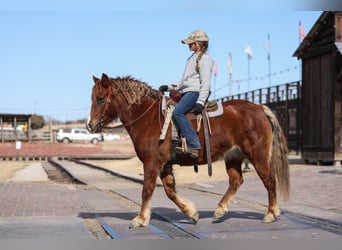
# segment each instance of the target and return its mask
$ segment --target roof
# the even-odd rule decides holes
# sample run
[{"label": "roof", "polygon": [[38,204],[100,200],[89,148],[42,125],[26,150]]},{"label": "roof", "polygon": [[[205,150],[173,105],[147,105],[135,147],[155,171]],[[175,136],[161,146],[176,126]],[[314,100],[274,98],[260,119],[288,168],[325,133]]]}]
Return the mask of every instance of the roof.
[{"label": "roof", "polygon": [[294,53],[293,56],[295,56],[298,58],[300,58],[303,53],[311,44],[314,39],[321,29],[323,29],[323,26],[326,22],[327,17],[334,12],[330,11],[324,11],[318,19],[311,29],[307,34]]},{"label": "roof", "polygon": [[12,121],[14,118],[14,116],[17,120],[24,121],[28,120],[32,115],[30,114],[4,114],[0,113],[0,119],[1,117],[3,121]]}]

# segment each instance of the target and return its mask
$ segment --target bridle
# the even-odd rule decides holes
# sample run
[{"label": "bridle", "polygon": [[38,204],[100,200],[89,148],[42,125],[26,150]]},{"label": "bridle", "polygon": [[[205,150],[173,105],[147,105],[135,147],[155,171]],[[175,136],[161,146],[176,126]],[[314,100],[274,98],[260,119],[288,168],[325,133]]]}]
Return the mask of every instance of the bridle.
[{"label": "bridle", "polygon": [[[104,123],[104,119],[105,115],[109,108],[109,105],[111,101],[110,97],[112,92],[110,91],[109,91],[106,98],[106,102],[105,106],[101,115],[100,122],[98,123],[102,129],[106,127],[103,127]],[[147,109],[141,114],[137,117],[131,121],[128,122],[124,124],[121,124],[120,127],[122,126],[125,127],[131,125],[143,117],[147,112],[151,110],[155,103],[157,103],[158,99],[154,99],[153,101]],[[158,119],[160,120],[160,113]],[[118,89],[122,92],[121,88]],[[125,96],[124,93],[123,96]],[[112,126],[111,128],[113,128]]]}]

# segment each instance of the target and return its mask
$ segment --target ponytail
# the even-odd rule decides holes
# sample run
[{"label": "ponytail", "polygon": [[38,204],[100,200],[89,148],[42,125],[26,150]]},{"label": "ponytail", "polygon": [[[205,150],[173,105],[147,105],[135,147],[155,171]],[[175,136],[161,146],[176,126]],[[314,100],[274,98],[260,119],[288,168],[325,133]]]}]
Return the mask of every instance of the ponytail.
[{"label": "ponytail", "polygon": [[196,60],[196,71],[199,72],[200,68],[199,62],[201,59],[204,53],[205,54],[207,52],[208,46],[208,41],[198,41],[197,43],[200,49],[199,52],[199,54]]}]

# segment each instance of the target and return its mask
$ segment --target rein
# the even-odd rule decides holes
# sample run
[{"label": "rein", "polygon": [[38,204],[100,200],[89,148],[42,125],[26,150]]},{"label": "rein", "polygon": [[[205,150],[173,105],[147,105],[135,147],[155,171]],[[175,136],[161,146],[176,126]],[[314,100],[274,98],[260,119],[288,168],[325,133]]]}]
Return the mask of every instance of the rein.
[{"label": "rein", "polygon": [[[154,99],[154,100],[148,108],[140,115],[136,118],[131,121],[124,124],[122,124],[115,127],[119,127],[123,126],[125,127],[130,125],[134,123],[143,117],[154,105],[157,101],[159,99]],[[102,114],[101,117],[100,123],[103,128],[107,128],[105,127],[103,127],[103,120],[104,116],[108,109],[109,104],[111,101],[109,95],[110,97],[111,92],[109,92],[107,97],[106,104],[106,105]],[[159,115],[160,117],[160,114]]]},{"label": "rein", "polygon": [[120,126],[125,126],[123,127],[130,125],[134,123],[143,117],[153,106],[157,101],[157,99],[155,99],[149,107],[139,116],[133,120],[129,122],[122,125]]}]

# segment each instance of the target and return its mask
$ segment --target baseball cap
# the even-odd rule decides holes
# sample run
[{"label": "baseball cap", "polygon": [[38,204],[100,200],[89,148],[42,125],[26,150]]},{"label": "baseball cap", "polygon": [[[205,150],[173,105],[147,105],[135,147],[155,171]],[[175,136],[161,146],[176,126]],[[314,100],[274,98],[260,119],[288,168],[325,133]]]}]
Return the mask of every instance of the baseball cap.
[{"label": "baseball cap", "polygon": [[209,37],[208,36],[204,31],[200,30],[195,30],[190,34],[188,38],[182,40],[181,42],[184,44],[190,44],[199,41],[209,41]]}]

